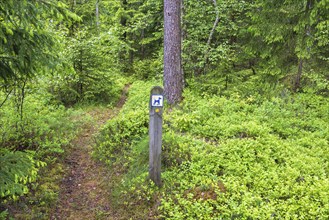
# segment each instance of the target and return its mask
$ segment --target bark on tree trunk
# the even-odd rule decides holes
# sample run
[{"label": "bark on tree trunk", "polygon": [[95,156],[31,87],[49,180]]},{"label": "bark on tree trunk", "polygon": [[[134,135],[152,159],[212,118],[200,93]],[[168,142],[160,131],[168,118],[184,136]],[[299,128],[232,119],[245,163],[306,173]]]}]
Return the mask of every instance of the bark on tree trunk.
[{"label": "bark on tree trunk", "polygon": [[[184,19],[183,21],[184,13],[184,0],[181,0],[181,4],[180,13],[181,13],[180,17],[181,21],[180,20],[181,24],[181,27],[180,25],[181,31],[181,55],[183,54],[184,50],[183,45],[185,32],[184,34]],[[183,87],[185,84],[184,67],[184,61],[182,56],[181,58],[181,73],[183,77]]]},{"label": "bark on tree trunk", "polygon": [[296,76],[294,88],[294,92],[298,92],[297,91],[300,87],[300,83],[302,75],[303,69],[303,59],[299,59],[298,68],[297,74]]},{"label": "bark on tree trunk", "polygon": [[[127,19],[125,14],[122,18],[121,16],[121,24],[124,28],[123,27],[124,31],[127,24]],[[122,3],[122,5],[125,12],[127,9],[127,4],[128,6],[127,0],[123,0]],[[127,36],[127,34],[125,30],[123,34],[123,39],[126,40]]]},{"label": "bark on tree trunk", "polygon": [[[307,58],[305,56],[301,56],[298,60],[298,70],[296,76],[293,90],[295,91],[296,93],[301,86],[301,80],[303,72],[303,67],[304,63]],[[308,22],[305,26],[305,29],[303,35],[302,41],[302,45],[307,45],[306,43],[306,39],[310,34],[311,36],[311,27],[309,23]],[[305,16],[306,18],[310,18],[310,16],[311,10],[314,4],[314,1],[312,0],[307,0],[306,5],[305,12]],[[311,48],[308,47],[304,48],[308,53],[310,53],[310,49]]]},{"label": "bark on tree trunk", "polygon": [[[145,48],[144,44],[142,44],[140,50],[140,52],[142,60],[144,60],[145,56]],[[145,37],[145,31],[143,28],[141,31],[141,39],[142,41]]]},{"label": "bark on tree trunk", "polygon": [[99,24],[100,24],[99,17],[99,0],[96,0],[95,9],[96,7],[95,11],[96,15],[96,26],[98,32]]},{"label": "bark on tree trunk", "polygon": [[164,93],[167,100],[170,105],[176,104],[182,100],[183,82],[183,77],[181,69],[181,11],[180,13],[181,5],[181,0],[164,0]]}]

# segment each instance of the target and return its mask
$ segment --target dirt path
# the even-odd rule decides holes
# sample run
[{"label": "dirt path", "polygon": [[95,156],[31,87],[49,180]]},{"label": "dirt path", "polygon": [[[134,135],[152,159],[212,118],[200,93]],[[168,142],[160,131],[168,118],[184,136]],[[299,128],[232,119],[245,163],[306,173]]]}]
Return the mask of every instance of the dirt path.
[{"label": "dirt path", "polygon": [[61,191],[59,197],[59,201],[55,210],[51,217],[52,220],[63,219],[72,219],[76,220],[87,219],[116,219],[116,217],[111,215],[110,198],[110,191],[108,188],[109,179],[110,177],[104,165],[94,160],[91,156],[92,149],[95,142],[93,139],[94,136],[105,122],[115,115],[118,109],[121,108],[125,101],[128,88],[128,86],[126,86],[122,96],[118,103],[117,108],[113,110],[109,109],[94,109],[89,111],[88,114],[93,118],[93,122],[84,128],[83,129],[73,143],[73,147],[70,153],[64,161],[66,169],[66,175],[63,179],[61,186]]}]

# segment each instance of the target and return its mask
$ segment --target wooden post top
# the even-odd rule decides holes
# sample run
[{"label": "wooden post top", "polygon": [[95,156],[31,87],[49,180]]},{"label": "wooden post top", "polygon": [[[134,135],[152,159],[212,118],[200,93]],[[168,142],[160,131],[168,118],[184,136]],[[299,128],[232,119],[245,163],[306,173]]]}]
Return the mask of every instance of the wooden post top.
[{"label": "wooden post top", "polygon": [[163,88],[159,86],[154,86],[151,90],[151,94],[163,94]]}]

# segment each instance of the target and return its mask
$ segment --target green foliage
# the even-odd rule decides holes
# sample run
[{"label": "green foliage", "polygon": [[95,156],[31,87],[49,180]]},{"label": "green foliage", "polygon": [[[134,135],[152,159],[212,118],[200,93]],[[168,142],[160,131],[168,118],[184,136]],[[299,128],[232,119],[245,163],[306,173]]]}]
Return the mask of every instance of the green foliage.
[{"label": "green foliage", "polygon": [[6,209],[5,211],[1,211],[0,214],[0,219],[6,219],[8,215],[8,211]]},{"label": "green foliage", "polygon": [[[71,5],[71,10],[82,18],[80,22],[66,22],[59,28],[58,32],[60,36],[61,46],[58,48],[60,60],[64,63],[54,71],[50,78],[49,90],[54,94],[56,98],[66,106],[70,106],[79,102],[95,103],[100,103],[115,104],[119,96],[121,85],[118,85],[118,78],[120,78],[119,70],[121,66],[118,60],[118,54],[122,46],[122,42],[112,31],[102,25],[96,23],[93,8],[95,4],[89,1]],[[104,16],[107,5],[100,4],[100,15]]]},{"label": "green foliage", "polygon": [[[139,78],[144,77],[149,78],[149,74],[153,77],[154,71],[153,67],[148,68],[148,63],[153,63],[159,66],[158,61],[161,57],[159,53],[162,48],[162,41],[163,35],[162,30],[163,18],[162,7],[163,3],[161,1],[151,0],[115,1],[103,0],[99,2],[100,20],[100,25],[98,29],[103,31],[111,36],[112,40],[115,39],[115,44],[107,45],[110,46],[112,51],[116,50],[117,60],[120,64],[120,69],[127,75],[137,74]],[[139,67],[142,67],[145,71],[140,70]]]},{"label": "green foliage", "polygon": [[[326,0],[318,1],[306,0],[298,2],[290,1],[239,1],[235,0],[225,1],[217,0],[217,7],[210,1],[191,0],[183,2],[182,9],[183,69],[187,81],[196,77],[198,84],[202,83],[205,76],[209,79],[211,89],[217,90],[217,94],[222,94],[233,84],[250,81],[250,84],[261,81],[276,86],[297,90],[297,84],[301,84],[301,88],[323,94],[328,94],[326,66],[328,66],[327,33],[328,14],[326,8]],[[162,73],[161,61],[163,54],[162,50],[163,36],[162,30],[163,16],[162,10],[163,6],[162,2],[151,0],[117,1],[102,0],[98,2],[99,17],[94,14],[96,5],[92,1],[77,2],[67,1],[69,8],[83,18],[81,22],[70,23],[66,24],[65,34],[68,48],[72,45],[80,45],[70,52],[71,60],[75,65],[70,64],[75,73],[66,70],[65,75],[74,75],[74,81],[70,83],[60,82],[63,87],[59,92],[63,96],[69,96],[68,99],[80,99],[83,95],[79,93],[78,85],[83,85],[87,91],[87,97],[96,98],[103,95],[96,92],[107,90],[102,87],[96,90],[90,89],[97,86],[89,77],[108,80],[98,69],[94,69],[93,64],[110,63],[110,75],[121,70],[127,75],[134,75],[141,79],[150,79]],[[78,67],[82,57],[83,66],[81,72]],[[217,14],[219,20],[218,24],[214,27]],[[302,63],[299,73],[297,67]],[[103,42],[97,45],[95,41]],[[79,55],[82,50],[84,55]],[[212,27],[214,31],[211,35]]]},{"label": "green foliage", "polygon": [[[144,219],[151,215],[149,213],[157,210],[153,210],[156,200],[155,198],[159,196],[156,185],[152,181],[148,179],[148,156],[149,150],[148,137],[143,139],[138,143],[134,144],[129,155],[129,167],[125,171],[121,177],[121,181],[114,184],[115,186],[113,189],[112,199],[114,202],[114,208],[120,210],[120,215],[124,218]],[[121,173],[124,170],[120,169]]]},{"label": "green foliage", "polygon": [[[217,77],[231,70],[237,62],[242,63],[244,62],[241,52],[242,50],[242,44],[237,42],[244,41],[245,35],[240,29],[244,29],[248,19],[246,15],[250,8],[250,3],[247,1],[238,1],[234,0],[226,1],[217,1],[217,7],[215,7],[211,1],[201,1],[193,0],[193,1],[184,1],[183,22],[183,60],[185,75],[189,77],[193,76],[197,76],[201,74],[207,74],[215,69],[222,69],[222,72],[217,71]],[[209,42],[208,42],[212,28],[216,19],[216,12],[218,12],[219,22],[216,27],[213,35]]]},{"label": "green foliage", "polygon": [[[185,92],[185,99],[177,108],[168,110],[164,115],[164,128],[162,161],[164,187],[159,191],[147,178],[148,109],[149,89],[155,84],[136,82],[132,85],[127,102],[117,117],[106,124],[97,140],[94,156],[112,166],[123,180],[118,182],[117,198],[126,200],[117,204],[127,210],[139,210],[135,213],[130,212],[135,219],[155,218],[178,219],[237,219],[328,218],[328,166],[329,119],[327,99],[315,94],[328,95],[328,0],[276,1],[258,0],[254,1],[218,0],[216,7],[211,0],[184,0],[182,30],[184,72],[188,88]],[[56,187],[46,181],[35,183],[41,166],[46,165],[42,161],[52,164],[74,136],[74,130],[81,117],[64,108],[80,102],[104,102],[108,104],[116,103],[123,83],[121,74],[134,75],[139,79],[159,79],[162,73],[163,3],[157,0],[103,1],[66,1],[8,0],[0,2],[0,164],[0,193],[5,202],[24,194],[32,187],[36,195],[29,202],[41,205],[31,218],[47,218],[45,207],[56,200]],[[299,79],[303,87],[298,91],[306,93],[291,95],[289,90]],[[220,21],[210,36],[217,15]],[[8,211],[0,213],[0,218],[6,218]],[[62,170],[49,168],[54,174]]]},{"label": "green foliage", "polygon": [[149,90],[145,90],[145,88],[151,88],[153,84],[140,82],[136,81],[131,87],[129,91],[129,95],[130,97],[117,117],[107,123],[102,130],[94,155],[101,160],[109,164],[118,163],[124,167],[128,165],[129,158],[133,145],[142,139],[148,132],[148,108]]},{"label": "green foliage", "polygon": [[114,178],[123,177],[114,182],[112,197],[113,205],[123,218],[127,216],[139,219],[147,218],[148,214],[148,210],[150,206],[154,205],[154,193],[156,193],[156,188],[154,184],[146,178],[148,174],[147,170],[148,158],[148,113],[149,91],[155,84],[151,82],[146,82],[136,81],[129,87],[129,96],[125,104],[118,115],[106,123],[97,139],[97,145],[93,153],[96,158],[110,165],[111,169],[114,173]]},{"label": "green foliage", "polygon": [[110,164],[114,162],[122,163],[123,162],[121,157],[125,157],[126,151],[130,152],[129,151],[133,142],[138,140],[147,133],[147,117],[145,117],[145,112],[140,110],[135,110],[134,112],[130,112],[124,115],[120,116],[116,119],[112,120],[107,124],[105,126],[103,133],[105,139],[101,141],[95,152],[96,155],[103,161]]},{"label": "green foliage", "polygon": [[119,27],[122,28],[122,35],[123,41],[129,45],[129,50],[125,58],[130,59],[144,60],[146,58],[152,58],[160,50],[162,46],[161,41],[162,43],[163,32],[162,34],[163,15],[162,10],[163,4],[161,1],[151,0],[135,0],[131,1],[127,1],[121,5],[119,10],[117,12],[117,19],[119,19],[120,25]]},{"label": "green foliage", "polygon": [[189,143],[190,138],[193,138],[189,136],[182,136],[178,135],[173,132],[167,132],[163,135],[162,152],[162,162],[164,166],[165,167],[169,168],[181,165],[182,164],[187,161],[191,161],[191,148],[197,147],[197,144],[193,142],[194,143]]},{"label": "green foliage", "polygon": [[265,77],[271,75],[274,80],[290,79],[294,84],[298,80],[291,76],[291,72],[298,72],[291,67],[296,67],[301,60],[306,61],[305,67],[305,72],[310,72],[308,69],[319,64],[323,58],[322,54],[327,54],[327,50],[320,46],[326,42],[316,37],[323,34],[321,27],[323,23],[326,23],[328,19],[328,13],[325,13],[321,7],[323,2],[307,0],[298,2],[292,1],[277,1],[273,2],[260,0],[255,2],[249,15],[252,20],[249,30],[253,35],[256,40],[256,44],[252,44],[255,52],[262,58],[259,63],[265,71]]},{"label": "green foliage", "polygon": [[1,149],[0,156],[0,162],[1,166],[0,171],[0,192],[1,198],[12,197],[13,199],[17,199],[19,195],[20,196],[27,193],[28,189],[27,184],[32,182],[36,180],[37,175],[38,167],[46,165],[43,163],[34,161],[33,157],[30,153],[24,152],[11,152],[5,149]]},{"label": "green foliage", "polygon": [[[218,94],[222,94],[233,84],[250,81],[250,84],[261,81],[279,87],[283,86],[289,89],[299,87],[293,84],[302,84],[306,91],[312,89],[317,93],[328,94],[326,66],[328,66],[327,33],[328,14],[325,0],[319,1],[306,0],[298,2],[290,1],[278,1],[274,2],[262,0],[255,1],[217,0],[217,7],[210,1],[191,0],[184,2],[182,9],[183,66],[185,77],[189,80],[196,77],[198,84],[202,83],[204,75],[210,80],[212,89],[217,90]],[[79,15],[83,19],[78,22],[65,22],[60,26],[61,34],[65,43],[64,49],[69,49],[65,56],[68,60],[69,70],[59,71],[61,80],[56,83],[55,90],[60,98],[70,103],[83,99],[92,100],[102,99],[113,92],[107,90],[111,86],[97,85],[97,81],[111,81],[120,70],[126,75],[135,75],[140,79],[150,79],[161,74],[162,44],[163,3],[161,1],[149,0],[117,1],[102,0],[97,3],[90,1],[66,1],[72,11]],[[218,14],[219,23],[214,27],[214,34],[210,34]],[[302,64],[299,73],[297,68],[298,64]],[[94,12],[98,5],[98,17]],[[201,74],[201,81],[197,80]]]},{"label": "green foliage", "polygon": [[53,66],[56,55],[50,52],[55,44],[55,37],[51,35],[49,26],[51,26],[49,23],[65,19],[71,17],[77,18],[73,14],[66,10],[65,6],[63,3],[56,1],[44,1],[28,0],[16,1],[8,0],[0,3],[0,56],[0,61],[1,79],[8,80],[16,77],[20,77],[26,75],[35,75],[35,72],[38,67],[49,67]]},{"label": "green foliage", "polygon": [[[266,219],[272,217],[276,219],[287,218],[328,218],[327,194],[328,178],[328,168],[326,164],[328,157],[328,148],[329,132],[327,128],[328,120],[328,104],[324,98],[304,94],[284,99],[275,98],[260,103],[252,99],[208,97],[202,98],[187,91],[180,110],[173,111],[167,120],[174,130],[185,137],[189,142],[182,140],[178,146],[176,137],[172,142],[172,146],[176,146],[177,151],[185,151],[189,153],[190,159],[177,166],[172,167],[163,173],[164,183],[164,191],[161,209],[166,219],[196,218],[200,219],[219,218],[255,218]],[[176,159],[181,159],[183,155],[179,155]]]},{"label": "green foliage", "polygon": [[[268,98],[252,95],[244,97],[235,92],[229,97],[210,96],[205,93],[201,96],[191,90],[185,90],[183,102],[176,108],[164,113],[164,129],[162,155],[162,174],[163,186],[159,190],[148,180],[147,167],[147,150],[146,124],[148,95],[145,91],[149,84],[135,83],[130,90],[129,98],[118,119],[114,119],[115,123],[109,122],[100,138],[101,142],[98,148],[105,157],[101,157],[104,161],[108,160],[114,170],[117,164],[123,176],[116,192],[116,200],[124,210],[138,210],[136,216],[140,218],[150,215],[156,218],[175,219],[263,219],[302,218],[309,219],[316,218],[325,219],[329,217],[328,207],[329,189],[328,149],[329,137],[328,104],[327,99],[320,96],[305,94],[291,95],[287,93],[279,97],[272,96]],[[133,117],[132,112],[138,112],[140,121],[136,121],[138,117]],[[111,131],[118,130],[117,134]],[[144,99],[144,105],[140,104]]]},{"label": "green foliage", "polygon": [[161,79],[163,70],[162,69],[163,62],[161,62],[160,58],[157,57],[156,59],[148,59],[135,61],[133,67],[134,65],[134,76],[139,79],[142,80],[146,80],[146,79],[150,80],[155,79]]},{"label": "green foliage", "polygon": [[31,187],[40,176],[39,172],[40,168],[53,163],[58,155],[64,152],[63,147],[69,144],[76,132],[76,127],[78,122],[67,123],[69,119],[73,116],[73,111],[68,111],[62,106],[52,104],[52,96],[45,91],[45,88],[38,88],[28,83],[24,97],[24,107],[22,107],[22,112],[17,112],[15,93],[11,94],[10,98],[0,110],[0,133],[1,131],[0,148],[1,165],[0,172],[0,193],[2,200],[1,207],[13,200],[17,200],[21,196],[30,192]]},{"label": "green foliage", "polygon": [[73,136],[72,130],[75,128],[76,124],[70,124],[66,123],[71,113],[62,106],[51,105],[49,102],[51,97],[43,95],[27,95],[22,119],[15,110],[14,103],[9,102],[0,110],[1,118],[0,117],[1,123],[0,130],[2,134],[1,141],[2,146],[9,149],[29,150],[38,151],[37,155],[41,157],[48,154],[55,154],[63,152],[62,146],[68,144],[69,140],[71,140]]},{"label": "green foliage", "polygon": [[63,168],[61,164],[57,163],[49,162],[46,167],[39,169],[37,181],[29,185],[30,190],[28,194],[24,196],[20,197],[20,199],[16,201],[8,201],[4,207],[10,209],[10,216],[14,216],[15,219],[49,219],[53,213],[52,211],[56,204],[58,200],[58,194],[60,190],[60,184],[62,180],[64,173]]}]

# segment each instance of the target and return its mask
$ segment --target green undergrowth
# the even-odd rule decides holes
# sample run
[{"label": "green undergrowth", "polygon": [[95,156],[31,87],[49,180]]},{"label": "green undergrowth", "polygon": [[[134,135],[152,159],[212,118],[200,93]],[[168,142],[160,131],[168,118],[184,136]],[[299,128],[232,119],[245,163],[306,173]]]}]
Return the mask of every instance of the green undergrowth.
[{"label": "green undergrowth", "polygon": [[149,191],[149,187],[150,181],[147,180],[148,160],[148,106],[149,92],[154,83],[148,83],[137,81],[130,86],[128,94],[128,99],[117,116],[106,123],[97,139],[97,143],[93,153],[93,156],[112,167],[109,171],[113,172],[113,176],[111,184],[113,198],[111,199],[113,208],[123,220],[131,217],[134,219],[144,219],[148,217],[148,209],[149,203],[145,203],[139,197],[143,194],[131,194],[130,190],[142,193]]},{"label": "green undergrowth", "polygon": [[74,109],[67,109],[61,105],[53,103],[50,95],[44,93],[42,94],[27,94],[25,98],[22,113],[17,112],[17,103],[14,102],[13,98],[7,101],[0,109],[0,149],[0,219],[5,219],[11,217],[18,219],[49,219],[50,210],[57,200],[59,190],[59,186],[63,173],[63,169],[60,163],[66,152],[70,147],[70,143],[77,133],[82,124],[87,123],[88,119],[84,116],[82,110]]},{"label": "green undergrowth", "polygon": [[256,96],[241,97],[234,92],[229,96],[201,95],[188,89],[184,93],[184,101],[174,109],[165,106],[162,154],[162,186],[159,190],[148,178],[148,107],[149,93],[152,83],[135,82],[131,87],[128,100],[119,115],[105,126],[98,140],[98,146],[95,150],[94,155],[114,168],[120,178],[113,193],[117,205],[124,217],[143,218],[186,219],[329,219],[329,103],[327,99],[320,96],[302,93],[278,98],[274,96],[267,98]]}]

